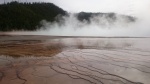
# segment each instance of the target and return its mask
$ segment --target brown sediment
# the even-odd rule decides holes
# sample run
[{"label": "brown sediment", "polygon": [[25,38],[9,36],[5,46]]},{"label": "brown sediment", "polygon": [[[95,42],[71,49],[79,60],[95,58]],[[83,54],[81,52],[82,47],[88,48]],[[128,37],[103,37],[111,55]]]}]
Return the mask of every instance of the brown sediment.
[{"label": "brown sediment", "polygon": [[26,56],[52,56],[60,52],[61,52],[61,47],[58,46],[60,45],[54,44],[50,44],[46,45],[39,40],[22,40],[18,41],[12,41],[4,42],[0,42],[0,55],[7,55],[15,57]]},{"label": "brown sediment", "polygon": [[[150,82],[149,77],[150,79],[150,45],[145,45],[150,43],[150,39],[136,38],[129,39],[121,38],[122,39],[114,38],[110,39],[102,38],[87,38],[88,40],[81,38],[66,38],[42,36],[0,36],[0,54],[14,56],[12,57],[27,56],[39,56],[37,57],[25,57],[15,58],[4,56],[0,56],[0,84],[149,84]],[[54,56],[52,57],[42,57],[44,56]]]}]

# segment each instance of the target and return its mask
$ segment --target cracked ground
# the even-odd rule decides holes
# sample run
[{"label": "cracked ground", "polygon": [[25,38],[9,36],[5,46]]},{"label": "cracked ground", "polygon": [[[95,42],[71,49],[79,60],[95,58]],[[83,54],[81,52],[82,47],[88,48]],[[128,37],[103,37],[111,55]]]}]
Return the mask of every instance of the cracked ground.
[{"label": "cracked ground", "polygon": [[67,37],[61,37],[39,36],[17,36],[5,35],[0,37],[0,84],[150,84],[150,47],[149,42],[150,44],[150,38],[93,38]]}]

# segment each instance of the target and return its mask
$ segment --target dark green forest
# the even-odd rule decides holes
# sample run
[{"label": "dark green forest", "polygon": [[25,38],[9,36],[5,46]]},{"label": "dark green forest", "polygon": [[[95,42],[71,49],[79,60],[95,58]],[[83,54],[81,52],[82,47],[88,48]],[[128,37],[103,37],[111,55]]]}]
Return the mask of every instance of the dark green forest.
[{"label": "dark green forest", "polygon": [[[56,19],[56,16],[66,16],[70,14],[66,11],[60,8],[52,3],[37,3],[39,2],[31,3],[19,3],[15,1],[12,2],[4,4],[0,4],[0,31],[6,31],[21,30],[25,30],[30,31],[35,30],[41,27],[43,25],[39,23],[41,22],[39,21],[45,20],[49,22],[60,21]],[[113,22],[114,21],[117,19],[115,13],[97,13],[79,12],[81,13],[76,13],[76,16],[79,21],[81,21],[81,22],[86,20],[86,21],[90,22],[90,18],[94,16],[104,16],[109,20]],[[134,22],[135,20],[135,18],[130,16],[122,15],[119,16],[124,17],[130,22]]]},{"label": "dark green forest", "polygon": [[4,31],[19,30],[34,30],[40,27],[40,26],[39,22],[44,19],[45,20],[50,21],[50,22],[54,21],[56,16],[59,15],[65,15],[66,13],[67,12],[62,9],[51,3],[19,3],[15,1],[16,2],[13,2],[5,4],[1,4],[0,7],[0,31]]},{"label": "dark green forest", "polygon": [[[101,13],[97,12],[99,13],[85,12],[79,12],[81,13],[77,13],[77,17],[79,21],[84,21],[85,20],[90,22],[90,19],[94,16],[104,17],[108,20],[111,21],[113,21],[113,22],[117,20],[117,15],[114,13]],[[131,16],[126,15],[122,15],[120,14],[119,16],[125,19],[129,22],[135,22],[136,18]]]}]

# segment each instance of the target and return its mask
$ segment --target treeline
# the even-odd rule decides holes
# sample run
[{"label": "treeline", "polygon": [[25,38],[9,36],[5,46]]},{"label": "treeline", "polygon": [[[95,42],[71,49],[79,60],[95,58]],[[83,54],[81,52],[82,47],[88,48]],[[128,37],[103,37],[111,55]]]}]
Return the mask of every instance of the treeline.
[{"label": "treeline", "polygon": [[95,16],[100,17],[98,18],[102,17],[110,21],[116,22],[114,21],[118,20],[119,17],[127,21],[128,22],[135,22],[136,20],[136,18],[131,16],[123,15],[119,14],[118,16],[116,13],[101,13],[97,12],[99,13],[85,12],[81,12],[76,14],[77,15],[77,19],[81,21],[87,20],[86,21],[90,22],[91,18]]},{"label": "treeline", "polygon": [[66,13],[67,12],[62,9],[51,3],[19,3],[15,1],[10,3],[5,4],[1,4],[0,7],[0,31],[4,31],[21,30],[35,30],[40,27],[40,26],[39,22],[44,19],[44,20],[51,21],[51,22],[54,21],[56,16],[59,15],[65,15]]},{"label": "treeline", "polygon": [[[38,24],[41,22],[39,21],[45,20],[51,22],[56,21],[56,16],[60,15],[61,16],[66,16],[70,14],[68,13],[62,9],[52,3],[36,3],[38,2],[32,3],[19,3],[15,1],[5,4],[0,4],[0,31],[5,31],[22,30],[28,30],[30,31],[35,30],[41,27],[42,25]],[[95,16],[104,17],[108,20],[112,22],[115,22],[113,21],[117,20],[117,14],[113,13],[97,13],[79,12],[81,13],[76,13],[76,16],[78,20],[82,22],[83,21],[91,22],[91,17]],[[118,15],[121,17],[127,21],[130,22],[134,22],[136,19],[134,17],[123,15]]]}]

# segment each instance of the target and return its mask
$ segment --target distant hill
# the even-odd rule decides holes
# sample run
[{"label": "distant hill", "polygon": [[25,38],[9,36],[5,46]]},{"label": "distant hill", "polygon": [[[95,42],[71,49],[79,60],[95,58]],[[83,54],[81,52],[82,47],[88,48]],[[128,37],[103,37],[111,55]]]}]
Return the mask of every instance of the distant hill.
[{"label": "distant hill", "polygon": [[[52,3],[19,3],[15,1],[5,4],[0,4],[0,31],[4,31],[21,30],[37,30],[35,29],[40,28],[41,25],[39,24],[41,20],[46,20],[50,22],[56,21],[56,16],[60,15],[61,16],[65,16],[69,15],[66,11],[60,8]],[[93,13],[81,12],[76,14],[78,20],[82,22],[82,21],[86,20],[86,21],[90,22],[90,18],[94,16],[104,16],[108,19],[114,21],[117,19],[117,15],[114,13]],[[120,16],[125,18],[130,22],[134,22],[136,19],[134,17],[122,15]]]},{"label": "distant hill", "polygon": [[15,1],[16,2],[13,2],[5,4],[1,4],[0,7],[0,30],[2,31],[19,30],[35,30],[36,28],[36,26],[40,26],[39,23],[40,21],[44,19],[48,21],[54,21],[56,16],[60,14],[61,15],[65,15],[66,13],[67,12],[62,9],[51,3],[31,3],[33,4],[29,3],[19,3]]},{"label": "distant hill", "polygon": [[124,15],[112,13],[99,13],[85,12],[79,12],[81,13],[77,13],[76,15],[78,19],[78,20],[83,21],[85,20],[89,22],[91,21],[89,20],[93,17],[100,17],[98,18],[102,17],[110,21],[115,21],[120,18],[121,18],[127,21],[128,22],[132,22],[136,21],[136,18],[135,18],[131,16]]}]

